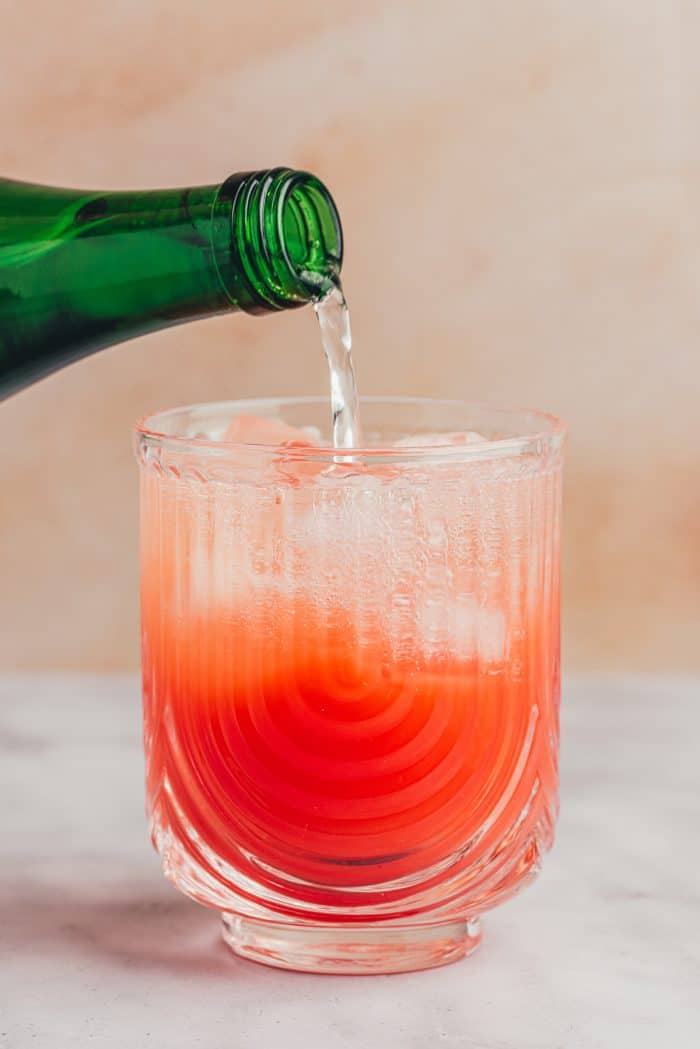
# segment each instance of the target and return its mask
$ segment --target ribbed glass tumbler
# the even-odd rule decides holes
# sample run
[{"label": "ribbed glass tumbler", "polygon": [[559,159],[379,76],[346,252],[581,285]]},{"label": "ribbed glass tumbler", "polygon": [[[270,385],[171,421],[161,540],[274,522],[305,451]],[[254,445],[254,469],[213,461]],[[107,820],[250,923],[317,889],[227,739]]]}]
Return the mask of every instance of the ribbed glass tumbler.
[{"label": "ribbed glass tumbler", "polygon": [[553,839],[558,789],[559,617],[559,545],[562,426],[552,417],[444,401],[371,399],[363,401],[363,449],[328,448],[328,403],[319,399],[210,404],[178,409],[146,419],[135,431],[141,481],[143,687],[148,806],[152,835],[166,874],[186,895],[223,913],[224,938],[237,953],[272,965],[319,972],[386,972],[431,967],[461,957],[479,943],[479,917],[532,879]]}]

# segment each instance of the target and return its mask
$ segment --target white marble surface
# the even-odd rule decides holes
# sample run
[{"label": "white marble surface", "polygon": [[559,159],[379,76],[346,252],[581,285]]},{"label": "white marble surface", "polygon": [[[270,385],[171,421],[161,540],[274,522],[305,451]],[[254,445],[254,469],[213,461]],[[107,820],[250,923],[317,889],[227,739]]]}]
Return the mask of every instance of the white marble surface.
[{"label": "white marble surface", "polygon": [[163,879],[147,839],[142,802],[139,694],[134,678],[0,677],[0,796],[2,800],[2,861],[0,867],[0,1046],[10,1049],[96,1046],[123,1049],[248,1049],[399,1049],[628,1049],[695,1049],[700,1043],[700,680],[637,678],[579,679],[565,687],[562,813],[556,846],[537,885],[486,919],[483,947],[471,958],[439,971],[388,977],[318,977],[274,971],[235,959],[218,939],[218,916],[182,898]]}]

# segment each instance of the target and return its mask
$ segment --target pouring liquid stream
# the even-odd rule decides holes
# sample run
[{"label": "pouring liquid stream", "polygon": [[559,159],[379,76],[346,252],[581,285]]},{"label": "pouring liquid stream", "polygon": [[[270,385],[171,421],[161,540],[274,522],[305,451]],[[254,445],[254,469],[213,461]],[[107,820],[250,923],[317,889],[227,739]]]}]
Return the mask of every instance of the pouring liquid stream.
[{"label": "pouring liquid stream", "polygon": [[334,447],[346,449],[358,446],[361,442],[361,434],[359,414],[359,402],[351,353],[352,341],[349,311],[340,283],[334,283],[332,288],[313,305],[319,322],[322,345],[329,365],[332,414],[332,438]]}]

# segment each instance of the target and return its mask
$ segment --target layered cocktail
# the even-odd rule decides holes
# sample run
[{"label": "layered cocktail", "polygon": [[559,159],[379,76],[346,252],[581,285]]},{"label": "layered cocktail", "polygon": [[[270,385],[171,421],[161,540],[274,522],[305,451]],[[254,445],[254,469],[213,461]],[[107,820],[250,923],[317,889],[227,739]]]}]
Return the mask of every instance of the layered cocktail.
[{"label": "layered cocktail", "polygon": [[559,676],[559,514],[562,431],[556,420],[535,413],[495,411],[454,402],[370,400],[363,402],[364,447],[339,450],[323,438],[328,406],[322,401],[229,403],[174,410],[144,421],[137,434],[142,490],[142,601],[144,698],[149,812],[166,873],[184,892],[224,913],[225,937],[237,952],[272,964],[321,971],[389,971],[436,965],[468,952],[479,940],[478,917],[532,878],[552,840],[556,815]]}]

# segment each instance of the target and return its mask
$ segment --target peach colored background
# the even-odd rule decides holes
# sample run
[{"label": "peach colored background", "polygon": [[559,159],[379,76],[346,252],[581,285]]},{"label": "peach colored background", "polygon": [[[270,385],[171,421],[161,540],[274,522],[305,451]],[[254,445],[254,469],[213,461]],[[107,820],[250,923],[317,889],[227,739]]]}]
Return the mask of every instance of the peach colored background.
[{"label": "peach colored background", "polygon": [[[234,170],[284,163],[314,170],[331,186],[344,218],[347,242],[345,281],[353,310],[357,366],[363,391],[444,394],[530,404],[558,413],[571,423],[566,500],[565,651],[570,668],[700,668],[700,73],[697,61],[700,7],[685,0],[592,2],[368,0],[234,3],[176,4],[159,0],[40,2],[5,9],[0,57],[1,172],[45,183],[111,188],[216,182]],[[67,370],[1,405],[0,667],[133,668],[137,662],[137,480],[128,431],[133,418],[153,409],[198,399],[324,390],[324,369],[310,311],[262,320],[234,316],[173,330],[110,350]]]}]

